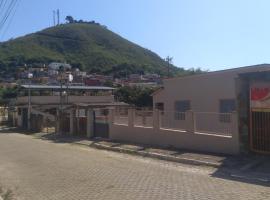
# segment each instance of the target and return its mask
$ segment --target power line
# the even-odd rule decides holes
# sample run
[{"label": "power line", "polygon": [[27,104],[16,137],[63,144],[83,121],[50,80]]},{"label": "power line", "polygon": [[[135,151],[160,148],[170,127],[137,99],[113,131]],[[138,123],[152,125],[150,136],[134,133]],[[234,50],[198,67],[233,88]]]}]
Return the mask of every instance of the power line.
[{"label": "power line", "polygon": [[12,22],[15,15],[17,9],[20,2],[20,0],[18,0],[15,4],[12,14],[5,29],[2,30],[4,30],[2,35],[1,40],[2,40],[10,26]]},{"label": "power line", "polygon": [[14,8],[18,1],[19,0],[11,0],[11,3],[10,1],[9,5],[6,6],[7,2],[7,0],[4,2],[3,11],[5,11],[1,13],[4,13],[1,20],[0,21],[0,31],[1,31],[9,18]]},{"label": "power line", "polygon": [[6,6],[7,0],[4,2],[3,11],[2,13],[4,13],[1,20],[0,21],[0,30],[1,30],[10,16],[10,15],[18,1],[19,0],[12,0],[9,5]]}]

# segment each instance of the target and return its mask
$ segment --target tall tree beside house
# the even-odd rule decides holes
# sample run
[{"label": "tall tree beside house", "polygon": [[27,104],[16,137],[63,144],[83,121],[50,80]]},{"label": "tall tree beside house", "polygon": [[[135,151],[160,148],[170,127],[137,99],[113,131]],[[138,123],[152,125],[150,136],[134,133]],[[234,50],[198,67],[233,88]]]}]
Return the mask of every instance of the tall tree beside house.
[{"label": "tall tree beside house", "polygon": [[124,86],[116,90],[115,95],[118,100],[135,106],[138,107],[151,107],[153,106],[152,102],[152,98],[151,94],[156,90],[153,88],[145,88],[133,86],[133,87],[128,86]]}]

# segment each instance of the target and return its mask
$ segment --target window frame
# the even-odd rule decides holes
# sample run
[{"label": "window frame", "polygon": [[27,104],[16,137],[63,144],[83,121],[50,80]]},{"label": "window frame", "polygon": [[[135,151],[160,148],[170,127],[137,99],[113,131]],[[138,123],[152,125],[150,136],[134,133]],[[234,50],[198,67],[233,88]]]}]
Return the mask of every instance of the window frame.
[{"label": "window frame", "polygon": [[[190,110],[191,110],[191,101],[189,100],[178,100],[174,102],[174,109],[175,111],[174,116],[174,120],[179,120],[183,121],[186,120],[186,112]],[[183,107],[184,108],[180,108],[179,103],[181,106],[181,102]],[[178,109],[179,108],[181,109]]]},{"label": "window frame", "polygon": [[[219,102],[219,121],[222,123],[231,123],[231,113],[235,112],[236,110],[236,100],[234,99],[220,99]],[[231,104],[230,106],[228,102],[233,103],[232,106]],[[228,105],[224,105],[227,103]],[[223,102],[224,104],[222,104]],[[223,107],[221,106],[223,105]]]}]

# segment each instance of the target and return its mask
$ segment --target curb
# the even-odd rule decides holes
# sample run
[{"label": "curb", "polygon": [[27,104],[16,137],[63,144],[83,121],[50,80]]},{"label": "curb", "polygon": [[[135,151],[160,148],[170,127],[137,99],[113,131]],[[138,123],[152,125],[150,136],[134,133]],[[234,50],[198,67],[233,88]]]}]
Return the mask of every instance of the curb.
[{"label": "curb", "polygon": [[117,152],[130,154],[134,155],[138,155],[140,156],[153,158],[167,161],[176,162],[185,164],[189,164],[193,165],[202,166],[214,167],[217,168],[221,166],[220,163],[210,162],[206,161],[202,161],[188,158],[181,158],[169,155],[167,155],[151,152],[139,151],[121,148],[122,147],[112,147],[100,144],[94,143],[89,147],[94,147],[94,148],[112,151]]},{"label": "curb", "polygon": [[[116,152],[124,153],[132,155],[136,155],[144,157],[146,157],[163,160],[167,161],[180,163],[185,164],[200,166],[212,167],[217,168],[221,167],[221,164],[216,162],[211,162],[198,160],[194,159],[186,158],[182,158],[170,155],[161,154],[152,152],[147,152],[139,150],[140,151],[135,150],[127,149],[119,147],[113,147],[97,143],[88,144],[86,143],[78,142],[74,142],[70,144],[85,146],[98,149],[111,151]],[[40,138],[42,137],[38,137],[36,138]]]}]

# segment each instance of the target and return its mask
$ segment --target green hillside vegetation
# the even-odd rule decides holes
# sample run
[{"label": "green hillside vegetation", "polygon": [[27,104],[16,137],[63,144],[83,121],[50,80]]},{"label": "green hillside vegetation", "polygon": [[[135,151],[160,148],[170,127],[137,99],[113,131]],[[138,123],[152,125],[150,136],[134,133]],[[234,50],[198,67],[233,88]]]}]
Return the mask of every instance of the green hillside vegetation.
[{"label": "green hillside vegetation", "polygon": [[[113,74],[117,76],[123,76],[132,73],[157,73],[161,75],[167,74],[167,63],[156,54],[129,41],[114,33],[98,23],[86,23],[81,20],[70,23],[48,28],[44,30],[18,38],[10,40],[6,42],[0,43],[0,73],[5,74],[11,74],[15,72],[14,68],[26,64],[36,66],[40,66],[54,62],[65,62],[69,63],[73,66],[89,72],[108,74]],[[172,75],[179,75],[196,73],[201,71],[186,70],[172,66],[170,70]]]}]

